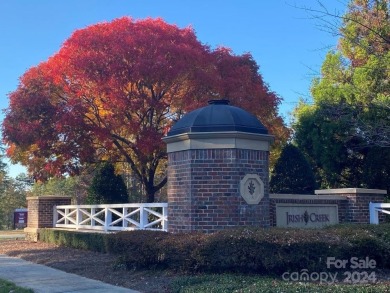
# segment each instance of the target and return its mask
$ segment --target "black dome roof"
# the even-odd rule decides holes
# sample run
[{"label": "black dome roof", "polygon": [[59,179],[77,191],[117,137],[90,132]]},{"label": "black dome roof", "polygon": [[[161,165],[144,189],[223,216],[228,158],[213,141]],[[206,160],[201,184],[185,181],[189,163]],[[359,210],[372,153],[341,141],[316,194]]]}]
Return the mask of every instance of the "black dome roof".
[{"label": "black dome roof", "polygon": [[221,132],[236,131],[248,133],[263,134],[268,134],[267,130],[255,116],[240,108],[234,106],[230,106],[228,100],[210,100],[208,106],[203,107],[193,111],[183,116],[171,129],[166,136],[172,136],[185,133],[202,132]]}]

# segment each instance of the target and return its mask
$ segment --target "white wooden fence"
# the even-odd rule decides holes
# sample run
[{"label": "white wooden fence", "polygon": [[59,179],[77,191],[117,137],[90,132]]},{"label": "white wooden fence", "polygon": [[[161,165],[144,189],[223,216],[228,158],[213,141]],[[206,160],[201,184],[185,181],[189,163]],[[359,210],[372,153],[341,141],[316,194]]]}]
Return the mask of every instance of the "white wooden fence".
[{"label": "white wooden fence", "polygon": [[53,227],[73,229],[88,229],[106,231],[143,230],[157,230],[168,231],[167,209],[168,203],[135,203],[133,204],[113,204],[109,205],[105,204],[97,205],[60,205],[54,207],[53,215]]},{"label": "white wooden fence", "polygon": [[370,219],[370,224],[379,224],[379,212],[385,213],[386,214],[390,214],[390,210],[386,210],[386,209],[390,209],[390,203],[371,203],[371,201],[369,205]]}]

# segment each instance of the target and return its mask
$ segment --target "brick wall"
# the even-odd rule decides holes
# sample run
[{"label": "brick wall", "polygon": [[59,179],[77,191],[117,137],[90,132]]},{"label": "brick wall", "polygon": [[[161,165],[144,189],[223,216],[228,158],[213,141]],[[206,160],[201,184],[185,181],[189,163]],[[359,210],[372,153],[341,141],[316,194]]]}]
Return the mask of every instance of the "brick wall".
[{"label": "brick wall", "polygon": [[27,228],[44,228],[53,227],[53,207],[56,205],[67,205],[71,204],[71,197],[51,196],[41,196],[37,197],[27,197],[28,209],[28,219]]},{"label": "brick wall", "polygon": [[[185,232],[197,230],[211,232],[229,227],[240,226],[270,226],[269,213],[268,178],[268,151],[232,149],[206,149],[202,150],[194,149],[168,153],[168,192],[169,232]],[[265,196],[258,205],[248,205],[240,194],[240,182],[246,174],[258,174],[264,183]]]},{"label": "brick wall", "polygon": [[[338,204],[338,217],[340,223],[355,223],[368,224],[370,221],[369,204],[370,202],[377,203],[383,202],[387,191],[381,190],[355,188],[346,188],[342,189],[315,190],[316,195],[312,195],[313,199],[307,199],[310,195],[303,196],[291,194],[287,199],[285,195],[281,198],[277,196],[271,196],[270,203],[270,218],[271,226],[276,226],[276,204],[280,203],[295,204]],[[379,217],[380,222],[384,221],[385,215],[380,212]],[[321,195],[321,199],[317,197]],[[301,197],[305,197],[305,199],[299,198]]]},{"label": "brick wall", "polygon": [[[376,203],[380,203],[384,201],[384,196],[376,194],[351,194],[346,196],[349,203],[347,215],[347,222],[364,223],[369,223],[370,215],[368,206],[370,202]],[[385,214],[381,213],[379,215],[379,220],[384,219]]]},{"label": "brick wall", "polygon": [[[378,203],[383,202],[386,194],[385,190],[366,189],[358,188],[346,188],[342,189],[317,190],[315,194],[336,194],[343,197],[347,199],[346,216],[345,222],[356,223],[370,223],[369,202]],[[380,221],[384,219],[384,214],[380,213],[379,217]]]}]

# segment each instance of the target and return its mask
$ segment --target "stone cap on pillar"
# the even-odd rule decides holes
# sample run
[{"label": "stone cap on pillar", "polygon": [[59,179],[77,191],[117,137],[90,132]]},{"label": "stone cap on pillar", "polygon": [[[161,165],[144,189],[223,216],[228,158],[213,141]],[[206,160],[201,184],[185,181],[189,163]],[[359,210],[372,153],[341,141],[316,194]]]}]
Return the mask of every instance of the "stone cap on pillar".
[{"label": "stone cap on pillar", "polygon": [[225,99],[220,100],[213,100],[209,101],[209,105],[193,111],[183,116],[171,129],[163,139],[167,144],[167,149],[168,153],[178,151],[192,149],[212,149],[233,148],[259,150],[268,151],[270,145],[274,140],[274,136],[268,134],[266,127],[253,115],[241,108],[229,105],[229,101]]},{"label": "stone cap on pillar", "polygon": [[72,199],[72,197],[70,196],[54,195],[41,195],[37,196],[30,196],[26,197],[26,200],[38,200],[36,199],[44,200],[48,199],[48,200],[52,199],[56,200],[61,199]]},{"label": "stone cap on pillar", "polygon": [[338,188],[334,189],[331,189],[315,190],[315,194],[318,195],[325,195],[344,194],[358,194],[356,193],[365,194],[377,194],[386,195],[387,191],[386,190],[376,189],[354,188]]}]

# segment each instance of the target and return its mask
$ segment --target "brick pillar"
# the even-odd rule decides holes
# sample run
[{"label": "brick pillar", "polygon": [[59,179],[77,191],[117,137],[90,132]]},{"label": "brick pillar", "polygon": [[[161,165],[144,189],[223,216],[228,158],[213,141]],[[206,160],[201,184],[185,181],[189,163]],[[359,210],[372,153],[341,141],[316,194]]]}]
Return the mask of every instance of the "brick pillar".
[{"label": "brick pillar", "polygon": [[185,115],[172,127],[163,140],[167,143],[168,163],[168,231],[176,233],[181,232],[199,231],[212,232],[230,227],[241,226],[270,226],[269,205],[269,148],[274,138],[255,116],[238,107],[230,106],[228,99],[210,100],[209,105],[195,110]]},{"label": "brick pillar", "polygon": [[[168,204],[169,232],[182,232],[197,231],[212,232],[230,227],[243,226],[259,226],[266,227],[270,225],[269,206],[269,147],[274,137],[267,135],[234,132],[230,133],[212,133],[188,133],[163,139],[167,142],[168,156]],[[256,198],[256,193],[261,190],[261,196],[253,200],[252,195]],[[249,183],[252,187],[248,192]]]},{"label": "brick pillar", "polygon": [[[259,150],[229,149],[195,149],[169,153],[168,158],[168,200],[169,232],[182,232],[197,231],[212,232],[230,227],[241,226],[260,226],[264,227],[270,225],[269,209],[268,182],[269,175],[268,166],[268,152]],[[257,174],[264,184],[264,196],[258,204],[248,204],[240,194],[240,183],[247,174]]]},{"label": "brick pillar", "polygon": [[57,196],[38,196],[36,197],[27,197],[28,215],[28,221],[27,226],[24,230],[26,233],[26,240],[36,241],[38,240],[39,228],[53,228],[53,210],[54,206],[59,205],[67,205],[71,204],[71,197]]},{"label": "brick pillar", "polygon": [[[339,189],[316,190],[314,194],[321,195],[339,195],[344,197],[347,199],[346,214],[345,222],[366,224],[370,223],[369,202],[378,203],[382,203],[387,193],[386,190],[371,189],[355,188],[342,188]],[[384,214],[380,215],[380,219],[383,218]]]}]

